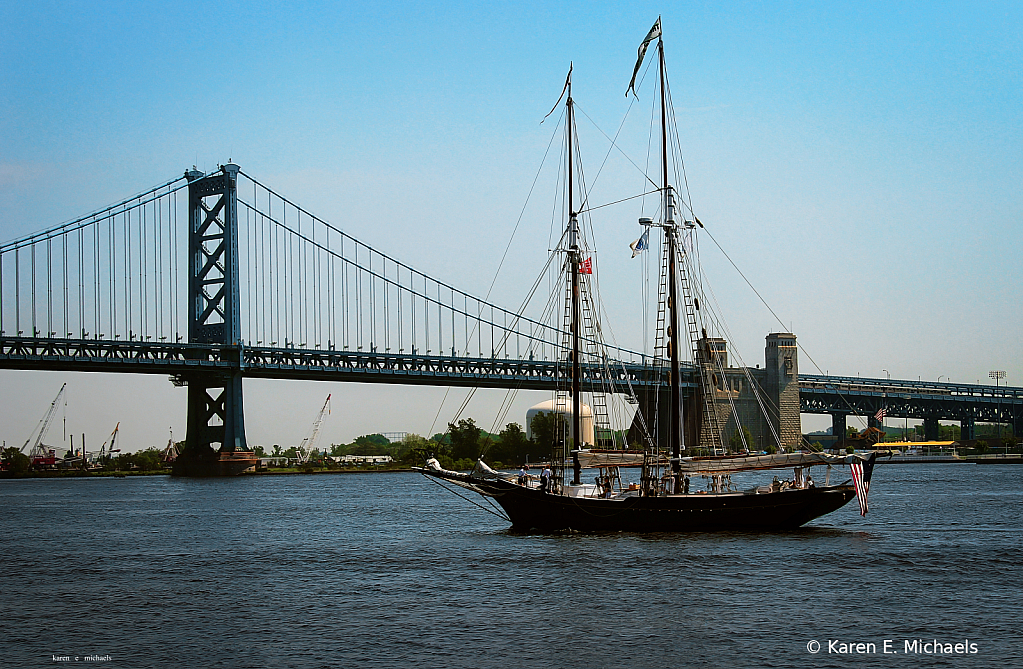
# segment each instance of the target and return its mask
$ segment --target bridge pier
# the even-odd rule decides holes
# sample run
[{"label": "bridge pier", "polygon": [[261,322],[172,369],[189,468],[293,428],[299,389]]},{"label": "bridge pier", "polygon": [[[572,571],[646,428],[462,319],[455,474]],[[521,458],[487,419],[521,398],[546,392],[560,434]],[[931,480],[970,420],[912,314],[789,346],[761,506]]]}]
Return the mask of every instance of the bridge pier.
[{"label": "bridge pier", "polygon": [[940,439],[940,428],[939,419],[936,417],[924,419],[924,436],[926,441],[934,441]]},{"label": "bridge pier", "polygon": [[[255,463],[255,459],[234,452],[248,452],[245,436],[242,391],[242,347],[240,335],[240,301],[239,297],[237,176],[240,168],[235,164],[221,166],[220,172],[206,176],[197,171],[186,172],[189,184],[189,343],[206,344],[224,344],[235,348],[237,357],[232,356],[233,369],[191,373],[183,378],[188,386],[188,405],[186,445],[174,464],[174,474],[186,476],[216,476],[236,473]],[[196,349],[193,357],[200,357],[203,351]]]},{"label": "bridge pier", "polygon": [[975,419],[971,417],[969,418],[965,418],[960,421],[961,425],[960,440],[970,440],[975,439]]},{"label": "bridge pier", "polygon": [[832,435],[841,440],[845,438],[847,429],[847,415],[843,413],[831,413],[832,423]]}]

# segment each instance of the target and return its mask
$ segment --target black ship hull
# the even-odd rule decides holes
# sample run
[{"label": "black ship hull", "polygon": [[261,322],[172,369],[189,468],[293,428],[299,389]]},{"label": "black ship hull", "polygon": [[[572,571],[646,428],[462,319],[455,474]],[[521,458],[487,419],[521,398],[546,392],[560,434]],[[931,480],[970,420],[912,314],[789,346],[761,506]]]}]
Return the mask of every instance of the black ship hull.
[{"label": "black ship hull", "polygon": [[422,470],[425,474],[470,487],[479,493],[492,498],[504,509],[515,530],[561,531],[566,530],[582,531],[673,532],[737,530],[742,531],[774,531],[794,529],[838,509],[855,497],[855,489],[850,485],[818,487],[756,494],[741,493],[670,495],[657,497],[625,496],[607,499],[548,494],[534,488],[521,486],[509,481],[480,479],[460,474]]}]

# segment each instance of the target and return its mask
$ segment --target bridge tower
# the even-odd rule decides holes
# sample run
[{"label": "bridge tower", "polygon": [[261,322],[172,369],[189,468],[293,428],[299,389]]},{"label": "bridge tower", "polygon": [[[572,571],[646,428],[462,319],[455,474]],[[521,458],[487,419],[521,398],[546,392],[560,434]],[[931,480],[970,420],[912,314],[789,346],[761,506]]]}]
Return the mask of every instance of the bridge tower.
[{"label": "bridge tower", "polygon": [[797,448],[801,443],[801,429],[799,393],[798,361],[796,337],[793,333],[773,333],[767,335],[765,355],[766,379],[765,387],[768,396],[770,420],[781,441],[779,447]]},{"label": "bridge tower", "polygon": [[240,167],[229,163],[210,176],[194,170],[185,173],[189,183],[189,235],[188,342],[196,344],[216,344],[224,346],[233,365],[231,370],[192,373],[184,377],[188,387],[186,448],[175,467],[175,474],[192,475],[215,475],[223,473],[217,452],[247,451],[242,400],[242,350],[239,289],[237,177]]}]

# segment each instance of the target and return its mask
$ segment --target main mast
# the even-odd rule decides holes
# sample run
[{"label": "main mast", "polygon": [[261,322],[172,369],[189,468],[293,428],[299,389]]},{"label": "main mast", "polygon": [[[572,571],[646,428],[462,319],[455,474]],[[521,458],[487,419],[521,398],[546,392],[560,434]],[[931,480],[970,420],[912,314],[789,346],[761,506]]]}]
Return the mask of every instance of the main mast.
[{"label": "main mast", "polygon": [[678,322],[677,277],[676,257],[677,258],[673,189],[669,183],[665,67],[663,40],[658,36],[658,47],[660,81],[662,140],[662,183],[664,218],[664,229],[667,240],[668,264],[668,302],[669,320],[668,335],[670,362],[670,399],[669,422],[669,442],[671,446],[671,467],[675,493],[680,493],[682,432]]},{"label": "main mast", "polygon": [[574,208],[574,195],[573,142],[572,131],[574,122],[573,103],[571,88],[571,70],[567,84],[567,123],[566,127],[568,171],[569,252],[571,270],[571,316],[570,321],[572,344],[571,358],[572,362],[572,434],[574,438],[572,446],[573,476],[572,485],[581,485],[581,466],[577,452],[581,447],[581,424],[580,333],[580,298],[578,228],[577,213]]}]

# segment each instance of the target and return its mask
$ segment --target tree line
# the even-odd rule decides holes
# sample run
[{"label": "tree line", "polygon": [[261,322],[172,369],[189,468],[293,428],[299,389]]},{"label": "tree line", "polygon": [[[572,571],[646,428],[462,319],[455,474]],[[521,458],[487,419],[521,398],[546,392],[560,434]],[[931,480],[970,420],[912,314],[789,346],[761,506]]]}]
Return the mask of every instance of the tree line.
[{"label": "tree line", "polygon": [[437,458],[443,468],[461,470],[473,468],[478,458],[485,457],[493,467],[518,467],[529,461],[549,460],[557,437],[564,433],[565,419],[559,414],[542,412],[533,417],[531,424],[532,439],[528,439],[521,423],[510,422],[498,433],[491,433],[478,426],[471,417],[448,423],[447,430],[428,438],[415,434],[407,434],[401,441],[392,442],[381,434],[362,435],[349,444],[331,444],[329,448],[318,449],[302,454],[299,448],[294,446],[284,449],[276,444],[269,453],[261,446],[255,446],[256,457],[276,457],[296,459],[303,455],[308,461],[326,466],[331,465],[328,457],[388,455],[401,466],[423,465],[428,458]]}]

